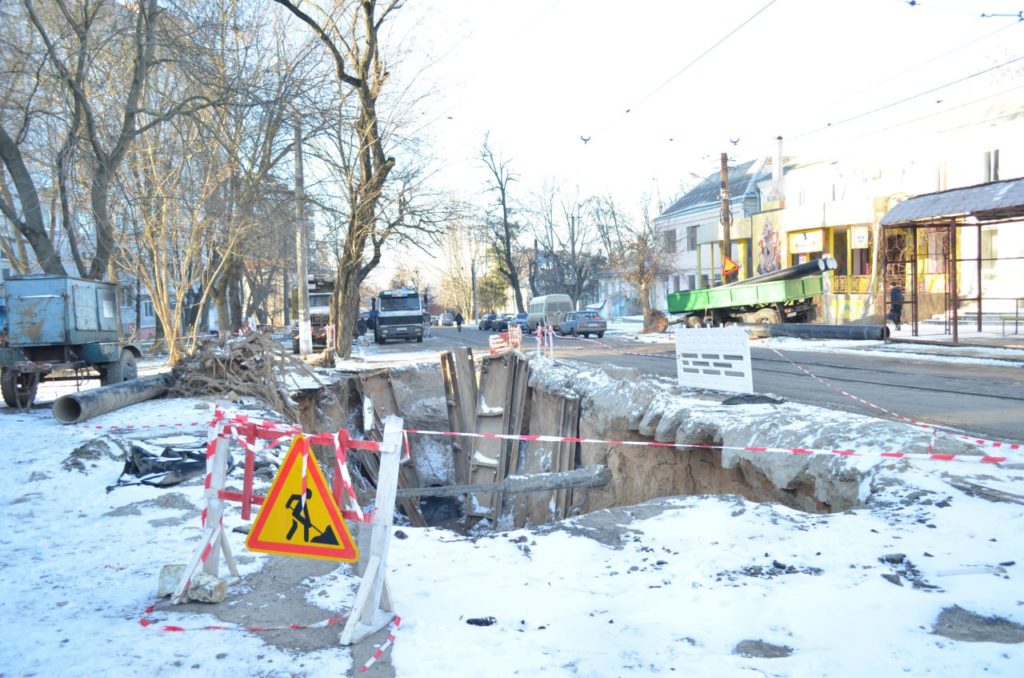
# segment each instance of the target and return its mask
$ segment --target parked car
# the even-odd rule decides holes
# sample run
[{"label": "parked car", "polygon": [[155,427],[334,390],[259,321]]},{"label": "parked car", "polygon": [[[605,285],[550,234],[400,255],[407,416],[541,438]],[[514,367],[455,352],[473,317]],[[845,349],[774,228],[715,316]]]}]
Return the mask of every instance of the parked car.
[{"label": "parked car", "polygon": [[514,317],[510,314],[505,314],[494,319],[491,324],[491,331],[496,332],[507,332],[510,326],[514,321]]},{"label": "parked car", "polygon": [[454,325],[454,315],[449,312],[445,312],[441,314],[440,320],[440,324],[443,326],[449,327]]},{"label": "parked car", "polygon": [[597,311],[589,310],[575,311],[565,314],[559,321],[555,329],[560,335],[581,335],[586,337],[594,333],[598,338],[602,338],[607,328],[607,322],[602,319]]},{"label": "parked car", "polygon": [[515,317],[515,324],[519,326],[523,331],[524,333],[529,331],[528,320],[528,313],[524,312],[522,313],[518,313]]},{"label": "parked car", "polygon": [[486,313],[479,319],[478,324],[478,330],[491,330],[493,322],[497,319],[497,313]]}]

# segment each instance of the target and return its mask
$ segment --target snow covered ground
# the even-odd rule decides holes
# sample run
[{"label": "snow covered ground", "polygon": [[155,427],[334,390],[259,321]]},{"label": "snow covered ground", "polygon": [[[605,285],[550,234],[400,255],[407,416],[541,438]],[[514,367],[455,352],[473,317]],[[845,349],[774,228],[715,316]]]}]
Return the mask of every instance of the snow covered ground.
[{"label": "snow covered ground", "polygon": [[[1024,451],[1015,463],[880,461],[866,506],[843,513],[817,516],[728,496],[667,498],[637,506],[602,511],[541,529],[463,536],[440,529],[395,528],[388,561],[389,580],[401,626],[384,660],[400,676],[608,676],[663,674],[706,676],[1024,675],[1024,547],[1019,526],[1024,514]],[[201,629],[219,621],[215,612],[144,611],[156,601],[157,574],[164,563],[186,562],[198,538],[203,492],[200,480],[161,490],[141,485],[110,490],[124,463],[97,443],[114,438],[165,444],[203,438],[214,402],[203,399],[166,399],[142,403],[72,426],[57,424],[47,408],[20,412],[0,408],[8,471],[0,490],[0,537],[4,555],[0,602],[0,676],[186,675],[323,676],[360,672],[347,647],[333,646],[301,651],[286,643],[270,643],[257,632]],[[350,607],[358,580],[343,566],[280,595],[320,607],[325,619]],[[276,556],[245,552],[243,535],[229,533],[243,579],[230,588],[226,606],[252,593],[248,580]],[[244,523],[234,503],[224,519],[229,530]],[[372,366],[376,347],[366,346],[359,363]],[[47,401],[59,393],[47,384],[39,398]],[[148,361],[144,371],[160,369],[159,361]],[[255,614],[245,623],[258,625],[266,621]]]}]

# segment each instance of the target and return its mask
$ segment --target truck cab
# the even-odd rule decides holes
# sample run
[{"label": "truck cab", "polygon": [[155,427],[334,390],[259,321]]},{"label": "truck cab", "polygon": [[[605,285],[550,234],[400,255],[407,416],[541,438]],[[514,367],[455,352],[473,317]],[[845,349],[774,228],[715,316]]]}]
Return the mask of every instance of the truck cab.
[{"label": "truck cab", "polygon": [[418,292],[414,289],[401,288],[381,291],[376,299],[377,311],[374,327],[374,339],[376,343],[383,344],[392,339],[415,340],[422,343],[424,335],[424,316],[426,308]]}]

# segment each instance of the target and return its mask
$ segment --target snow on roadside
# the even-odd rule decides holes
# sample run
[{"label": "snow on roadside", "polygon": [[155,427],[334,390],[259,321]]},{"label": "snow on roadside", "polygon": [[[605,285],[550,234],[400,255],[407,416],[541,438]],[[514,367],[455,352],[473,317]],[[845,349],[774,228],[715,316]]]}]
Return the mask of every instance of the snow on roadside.
[{"label": "snow on roadside", "polygon": [[[627,674],[838,676],[913,674],[1018,676],[1024,661],[1024,630],[1015,643],[954,640],[932,633],[941,610],[957,606],[982,617],[977,627],[990,633],[1024,623],[1024,553],[1018,527],[1024,515],[1024,452],[1018,464],[887,461],[874,477],[863,507],[832,515],[810,514],[727,496],[669,498],[603,511],[537,529],[465,537],[440,529],[396,528],[389,555],[388,576],[401,626],[390,655],[398,676],[491,675],[615,676]],[[0,537],[5,553],[0,604],[2,674],[88,676],[120,673],[326,676],[357,670],[346,647],[332,647],[302,654],[270,645],[255,632],[197,630],[218,621],[213,614],[166,612],[160,619],[191,630],[175,634],[138,624],[154,597],[161,564],[186,561],[198,539],[203,492],[200,480],[165,489],[140,486],[109,491],[124,462],[101,452],[79,457],[80,467],[64,464],[81,445],[111,436],[160,442],[203,436],[214,405],[207,399],[161,399],[135,405],[74,426],[59,425],[45,408],[18,413],[0,407],[0,427],[7,442],[8,473],[0,489]],[[230,503],[225,521],[244,579],[229,590],[229,600],[247,595],[245,577],[259,571],[268,556],[245,552],[243,536],[229,532],[242,523],[237,505]],[[302,595],[338,611],[351,605],[353,578],[328,576],[312,581]],[[770,649],[787,656],[772,658],[742,654]],[[111,429],[132,425],[134,432]]]}]

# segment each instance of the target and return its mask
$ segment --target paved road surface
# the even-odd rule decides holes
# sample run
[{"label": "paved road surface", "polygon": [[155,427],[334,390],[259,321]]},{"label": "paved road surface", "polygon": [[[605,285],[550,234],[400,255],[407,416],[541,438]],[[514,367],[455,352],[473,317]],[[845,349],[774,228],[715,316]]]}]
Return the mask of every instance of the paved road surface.
[{"label": "paved road surface", "polygon": [[[872,416],[889,417],[885,413],[841,394],[841,389],[903,417],[958,429],[983,438],[1012,442],[1024,443],[1024,366],[1016,362],[995,366],[861,354],[785,350],[781,355],[764,347],[752,347],[754,390],[759,393],[770,393],[795,401]],[[665,344],[655,345],[636,342],[624,337],[608,336],[599,341],[556,339],[556,357],[601,365],[610,363],[668,377],[676,376],[673,346]],[[479,349],[487,347],[489,333],[468,327],[458,334],[454,329],[434,327],[431,340],[423,344],[388,345],[388,349],[401,350],[443,349],[449,346],[466,345]],[[826,385],[802,373],[795,363],[831,385]]]}]

